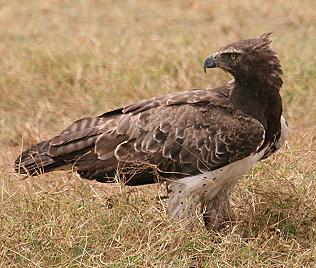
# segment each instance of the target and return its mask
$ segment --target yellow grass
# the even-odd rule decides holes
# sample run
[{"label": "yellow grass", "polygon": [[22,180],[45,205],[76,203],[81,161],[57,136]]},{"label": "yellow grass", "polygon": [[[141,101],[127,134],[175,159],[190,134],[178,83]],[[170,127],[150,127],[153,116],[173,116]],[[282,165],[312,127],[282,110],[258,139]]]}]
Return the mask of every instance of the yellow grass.
[{"label": "yellow grass", "polygon": [[[13,0],[0,2],[0,220],[0,267],[316,267],[316,157],[315,153],[316,131],[316,2],[312,0],[290,1],[254,1],[250,0],[222,1],[151,1],[139,0],[123,1],[80,0],[18,1]],[[57,172],[21,181],[13,172],[13,161],[24,147],[56,134],[74,120],[87,115],[97,115],[137,100],[176,91],[215,86],[230,78],[219,70],[211,70],[206,76],[202,70],[203,58],[228,42],[255,36],[267,31],[273,31],[273,46],[279,54],[285,74],[283,87],[284,111],[291,128],[288,144],[284,151],[257,165],[250,174],[242,179],[233,193],[233,213],[232,224],[220,234],[207,233],[199,222],[192,231],[175,224],[165,216],[163,204],[157,199],[158,186],[129,188],[118,185],[105,185],[79,179],[74,174]]]}]

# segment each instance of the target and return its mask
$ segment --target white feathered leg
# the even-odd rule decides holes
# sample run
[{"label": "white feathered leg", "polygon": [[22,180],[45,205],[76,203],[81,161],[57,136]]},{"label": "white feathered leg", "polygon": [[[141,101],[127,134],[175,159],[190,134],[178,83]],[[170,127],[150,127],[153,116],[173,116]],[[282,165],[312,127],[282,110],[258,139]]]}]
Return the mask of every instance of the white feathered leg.
[{"label": "white feathered leg", "polygon": [[171,218],[179,220],[189,219],[191,221],[199,212],[195,211],[201,203],[202,213],[204,213],[204,217],[206,228],[216,230],[220,229],[225,221],[230,219],[229,209],[230,211],[229,199],[231,190],[241,176],[249,170],[264,154],[266,150],[262,150],[260,153],[249,156],[243,159],[230,164],[222,168],[197,175],[176,180],[170,181],[168,185],[168,194],[169,198],[167,211]]},{"label": "white feathered leg", "polygon": [[169,195],[167,212],[170,217],[178,221],[185,220],[189,222],[194,218],[195,218],[197,207],[200,201],[200,197],[199,193],[194,194],[188,189],[186,185],[179,183],[175,182],[170,184],[168,188],[169,193],[167,194]]}]

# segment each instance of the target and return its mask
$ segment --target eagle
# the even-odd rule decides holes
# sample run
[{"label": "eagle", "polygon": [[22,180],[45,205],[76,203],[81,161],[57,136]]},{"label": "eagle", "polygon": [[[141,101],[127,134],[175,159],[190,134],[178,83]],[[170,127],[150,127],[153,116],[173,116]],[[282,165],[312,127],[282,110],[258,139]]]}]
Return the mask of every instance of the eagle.
[{"label": "eagle", "polygon": [[41,142],[24,151],[16,160],[14,166],[16,173],[36,176],[47,172],[70,169],[78,173],[79,177],[104,183],[117,181],[118,176],[125,184],[130,186],[150,184],[165,181],[168,191],[167,212],[170,217],[179,221],[194,218],[200,208],[206,228],[216,230],[220,229],[229,218],[230,206],[230,193],[236,182],[260,160],[266,158],[282,147],[287,137],[288,125],[282,114],[282,100],[280,94],[282,83],[282,69],[276,53],[271,47],[270,33],[266,33],[258,37],[231,43],[207,57],[204,63],[204,71],[209,68],[220,68],[231,75],[232,79],[221,86],[211,89],[198,89],[173,93],[140,101],[95,117],[89,117],[77,120],[55,137]]}]

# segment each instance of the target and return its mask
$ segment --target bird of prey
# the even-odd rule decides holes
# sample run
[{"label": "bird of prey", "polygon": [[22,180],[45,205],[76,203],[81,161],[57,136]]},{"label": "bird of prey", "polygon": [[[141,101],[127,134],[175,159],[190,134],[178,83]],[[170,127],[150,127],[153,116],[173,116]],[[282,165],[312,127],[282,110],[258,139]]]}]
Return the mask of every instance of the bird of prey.
[{"label": "bird of prey", "polygon": [[282,100],[279,92],[282,85],[282,69],[277,55],[271,48],[270,32],[261,36],[232,43],[207,57],[204,63],[204,71],[208,68],[219,68],[231,74],[233,79],[221,86],[213,89],[196,89],[191,91],[179,92],[137,102],[119,109],[107,112],[99,116],[84,118],[76,121],[58,135],[31,147],[22,153],[15,162],[16,172],[33,176],[60,169],[70,169],[78,173],[80,177],[101,182],[114,182],[118,172],[126,185],[143,185],[166,180],[168,187],[168,214],[173,218],[179,220],[195,217],[197,208],[201,208],[207,229],[219,229],[229,216],[229,198],[231,190],[239,178],[254,166],[256,162],[271,155],[283,145],[287,136],[287,124],[282,115]]}]

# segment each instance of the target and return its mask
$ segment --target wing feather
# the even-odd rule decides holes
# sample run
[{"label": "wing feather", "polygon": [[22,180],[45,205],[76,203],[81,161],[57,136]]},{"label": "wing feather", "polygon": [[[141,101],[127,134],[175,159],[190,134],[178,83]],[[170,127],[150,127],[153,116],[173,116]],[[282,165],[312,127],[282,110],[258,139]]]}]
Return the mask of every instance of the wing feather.
[{"label": "wing feather", "polygon": [[216,90],[196,90],[188,92],[176,93],[139,102],[117,110],[107,113],[95,118],[86,118],[76,121],[59,135],[52,139],[49,149],[49,154],[60,158],[73,164],[80,174],[98,177],[114,172],[117,166],[121,163],[128,167],[133,165],[137,162],[146,163],[157,167],[161,174],[172,174],[176,177],[182,177],[184,173],[193,175],[219,168],[255,153],[262,143],[264,135],[264,128],[257,120],[249,118],[238,111],[232,106],[228,98],[229,94],[229,87]]}]

